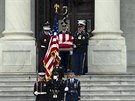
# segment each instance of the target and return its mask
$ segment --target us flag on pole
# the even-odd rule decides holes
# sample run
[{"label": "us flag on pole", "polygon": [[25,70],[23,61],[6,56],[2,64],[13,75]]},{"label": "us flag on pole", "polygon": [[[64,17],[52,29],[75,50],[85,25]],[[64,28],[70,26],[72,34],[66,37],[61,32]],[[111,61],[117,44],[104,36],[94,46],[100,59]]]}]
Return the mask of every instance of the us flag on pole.
[{"label": "us flag on pole", "polygon": [[44,58],[44,66],[46,70],[46,79],[49,79],[51,77],[53,69],[57,66],[59,65],[60,59],[59,52],[58,37],[57,35],[58,31],[58,16],[59,15],[55,14],[55,18],[52,33],[53,31],[53,35],[50,40],[48,48],[46,54]]}]

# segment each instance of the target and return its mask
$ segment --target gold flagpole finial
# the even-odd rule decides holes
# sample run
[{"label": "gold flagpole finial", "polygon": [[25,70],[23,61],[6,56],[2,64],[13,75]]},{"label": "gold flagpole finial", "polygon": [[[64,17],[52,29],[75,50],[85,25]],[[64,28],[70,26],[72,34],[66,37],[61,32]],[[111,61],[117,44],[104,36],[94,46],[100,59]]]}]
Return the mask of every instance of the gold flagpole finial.
[{"label": "gold flagpole finial", "polygon": [[55,11],[55,13],[58,13],[59,5],[57,4],[54,5]]}]

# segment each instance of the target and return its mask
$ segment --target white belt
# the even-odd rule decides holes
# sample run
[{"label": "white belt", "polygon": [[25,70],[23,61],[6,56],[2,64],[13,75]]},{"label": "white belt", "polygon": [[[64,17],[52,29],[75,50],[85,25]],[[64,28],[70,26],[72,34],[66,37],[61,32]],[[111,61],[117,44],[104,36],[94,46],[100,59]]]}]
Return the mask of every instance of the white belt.
[{"label": "white belt", "polygon": [[46,48],[46,46],[42,45],[41,46],[42,48]]},{"label": "white belt", "polygon": [[38,92],[38,94],[47,94],[47,92]]}]

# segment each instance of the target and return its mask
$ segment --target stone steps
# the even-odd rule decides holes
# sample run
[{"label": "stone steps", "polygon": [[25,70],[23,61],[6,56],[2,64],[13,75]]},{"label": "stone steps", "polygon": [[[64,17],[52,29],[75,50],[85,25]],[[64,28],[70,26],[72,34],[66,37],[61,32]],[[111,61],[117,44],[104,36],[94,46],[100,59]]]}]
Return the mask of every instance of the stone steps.
[{"label": "stone steps", "polygon": [[80,101],[135,101],[134,99],[126,100],[128,99],[84,99]]},{"label": "stone steps", "polygon": [[115,87],[112,86],[110,87],[81,87],[83,91],[84,90],[135,90],[135,87],[127,87],[129,86],[123,87],[119,87],[115,86],[117,87],[113,86]]},{"label": "stone steps", "polygon": [[[135,75],[133,74],[113,74],[115,75],[109,74],[102,75],[100,74],[96,75],[94,74],[90,74],[92,75],[87,75],[77,76],[77,80],[78,78],[81,82],[81,101],[135,101]],[[0,101],[35,101],[35,97],[33,94],[33,87],[36,80],[36,78],[35,74],[29,74],[21,73],[23,74],[18,74],[12,73],[14,74],[0,74]]]},{"label": "stone steps", "polygon": [[116,74],[117,75],[112,75],[106,74],[108,75],[85,75],[76,77],[81,81],[81,101],[135,101],[135,75],[131,74],[133,75],[124,74],[120,75]]},{"label": "stone steps", "polygon": [[81,94],[81,99],[123,99],[121,100],[125,99],[130,100],[130,99],[134,99],[135,101],[135,94],[86,94],[88,95],[84,94]]},{"label": "stone steps", "polygon": [[33,94],[33,90],[34,82],[36,81],[36,77],[35,74],[31,74],[21,73],[23,74],[17,73],[19,74],[15,73],[10,74],[6,73],[2,73],[4,74],[0,74],[0,101],[35,101],[35,96]]},{"label": "stone steps", "polygon": [[35,101],[35,97],[33,96],[0,96],[0,101]]}]

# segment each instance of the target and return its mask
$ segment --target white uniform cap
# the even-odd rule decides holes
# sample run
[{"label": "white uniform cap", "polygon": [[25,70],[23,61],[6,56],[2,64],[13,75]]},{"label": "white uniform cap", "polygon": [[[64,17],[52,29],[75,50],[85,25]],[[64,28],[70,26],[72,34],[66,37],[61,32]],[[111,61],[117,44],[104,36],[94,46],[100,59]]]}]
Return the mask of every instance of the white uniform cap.
[{"label": "white uniform cap", "polygon": [[49,31],[51,28],[47,26],[44,26],[43,29],[45,31]]},{"label": "white uniform cap", "polygon": [[45,73],[43,72],[38,73],[39,76],[45,76]]},{"label": "white uniform cap", "polygon": [[78,26],[85,26],[86,25],[86,21],[84,20],[78,20]]}]

